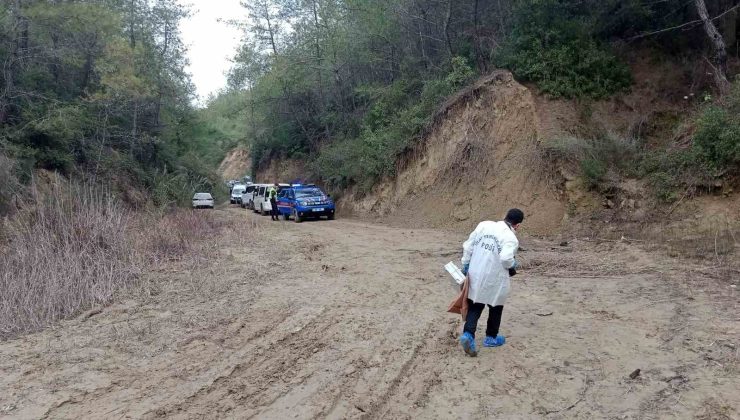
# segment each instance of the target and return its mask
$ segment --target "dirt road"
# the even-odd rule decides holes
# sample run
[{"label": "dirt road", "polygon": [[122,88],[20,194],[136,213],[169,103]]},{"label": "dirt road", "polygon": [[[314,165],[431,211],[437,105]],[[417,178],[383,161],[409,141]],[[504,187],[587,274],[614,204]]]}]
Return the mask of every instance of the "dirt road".
[{"label": "dirt road", "polygon": [[[21,418],[542,418],[740,418],[740,313],[735,279],[712,278],[712,269],[644,252],[626,243],[577,241],[562,247],[547,241],[522,238],[524,272],[513,280],[513,291],[505,309],[502,329],[508,344],[498,349],[483,349],[477,358],[465,357],[455,340],[460,324],[458,318],[444,311],[455,291],[441,265],[459,259],[464,234],[390,227],[349,220],[298,223],[276,222],[234,208],[218,211],[234,228],[225,235],[216,261],[173,262],[145,279],[153,293],[136,293],[89,318],[82,316],[36,334],[0,344],[0,417]],[[628,374],[641,368],[635,380]]]}]

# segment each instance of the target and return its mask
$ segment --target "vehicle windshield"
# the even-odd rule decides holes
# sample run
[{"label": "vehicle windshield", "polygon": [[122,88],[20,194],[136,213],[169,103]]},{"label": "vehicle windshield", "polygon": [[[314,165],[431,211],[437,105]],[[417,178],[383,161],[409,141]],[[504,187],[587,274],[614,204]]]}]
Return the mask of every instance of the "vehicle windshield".
[{"label": "vehicle windshield", "polygon": [[297,198],[298,198],[322,196],[325,194],[318,188],[302,188],[300,189],[296,189],[295,192]]},{"label": "vehicle windshield", "polygon": [[210,199],[213,197],[208,193],[196,193],[194,197],[194,199],[201,200],[205,200]]},{"label": "vehicle windshield", "polygon": [[246,188],[243,186],[238,186],[240,187],[235,187],[232,189],[232,193],[239,194],[244,192]]}]

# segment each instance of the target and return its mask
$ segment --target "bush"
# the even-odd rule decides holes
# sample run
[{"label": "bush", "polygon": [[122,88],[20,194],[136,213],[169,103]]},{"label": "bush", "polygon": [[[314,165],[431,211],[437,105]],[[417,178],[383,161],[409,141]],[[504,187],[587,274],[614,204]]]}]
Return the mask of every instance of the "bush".
[{"label": "bush", "polygon": [[602,185],[608,169],[605,162],[601,160],[593,158],[588,158],[581,161],[581,170],[585,180],[589,188],[596,188]]},{"label": "bush", "polygon": [[672,202],[679,198],[682,193],[687,190],[692,193],[710,184],[713,177],[709,167],[696,148],[686,148],[684,149],[654,150],[645,153],[639,163],[639,174],[647,179],[658,199],[665,202]]},{"label": "bush", "polygon": [[523,0],[518,2],[514,9],[514,23],[511,33],[497,57],[499,64],[511,70],[516,77],[522,80],[536,83],[541,90],[555,97],[575,98],[579,97],[602,98],[623,90],[630,86],[632,80],[629,68],[593,38],[590,27],[588,12],[577,8],[571,8],[564,2],[557,0]]},{"label": "bush", "polygon": [[653,187],[657,197],[663,201],[670,202],[676,200],[683,194],[713,189],[714,180],[723,174],[737,172],[740,168],[740,82],[736,82],[731,93],[721,103],[709,104],[702,110],[697,120],[692,147],[661,150],[654,150],[644,155],[639,165],[640,174],[648,179]]},{"label": "bush", "polygon": [[599,137],[587,139],[575,137],[567,137],[555,139],[545,145],[545,152],[552,157],[564,160],[579,167],[584,181],[589,188],[604,191],[609,190],[615,180],[609,176],[610,172],[615,174],[631,172],[639,158],[637,149],[633,140],[622,138],[610,133]]},{"label": "bush", "polygon": [[722,170],[740,167],[740,115],[729,107],[723,107],[714,105],[708,107],[699,118],[696,132],[694,136],[694,146],[702,158],[715,169]]}]

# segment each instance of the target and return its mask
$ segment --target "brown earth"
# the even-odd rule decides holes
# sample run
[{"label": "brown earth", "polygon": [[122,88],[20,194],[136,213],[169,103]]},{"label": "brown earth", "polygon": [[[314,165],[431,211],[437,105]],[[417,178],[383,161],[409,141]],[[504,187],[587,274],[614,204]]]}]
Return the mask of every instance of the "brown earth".
[{"label": "brown earth", "polygon": [[230,180],[234,179],[238,180],[242,179],[245,175],[249,175],[251,166],[251,158],[248,150],[241,148],[236,148],[228,153],[227,155],[221,163],[218,169],[219,173],[221,173],[224,179]]},{"label": "brown earth", "polygon": [[215,261],[171,262],[142,279],[151,287],[107,307],[34,334],[0,344],[0,418],[402,418],[680,418],[737,419],[740,415],[740,315],[736,271],[724,274],[710,261],[705,265],[647,250],[627,241],[570,240],[566,245],[535,239],[523,232],[520,258],[525,268],[513,280],[513,292],[505,308],[502,329],[508,343],[498,349],[483,349],[477,358],[466,357],[456,342],[460,319],[444,310],[456,292],[441,265],[458,259],[466,232],[392,227],[353,220],[296,223],[274,221],[234,208],[215,210],[231,227],[224,235]]},{"label": "brown earth", "polygon": [[272,159],[266,167],[263,167],[258,170],[256,179],[261,183],[273,183],[277,182],[282,183],[287,183],[297,179],[302,179],[305,175],[305,164],[301,161],[294,159]]},{"label": "brown earth", "polygon": [[524,209],[531,231],[538,234],[549,234],[558,230],[566,215],[566,201],[562,187],[562,176],[544,160],[538,143],[543,137],[534,97],[530,90],[516,82],[508,72],[498,71],[449,100],[435,117],[435,122],[424,139],[423,143],[402,162],[398,176],[381,183],[366,195],[350,192],[340,203],[343,209],[360,214],[372,214],[388,217],[407,226],[427,226],[470,229],[481,219],[500,216],[513,206]]},{"label": "brown earth", "polygon": [[[395,226],[471,230],[480,219],[501,217],[509,207],[519,207],[525,211],[531,234],[548,236],[573,234],[617,238],[624,236],[659,242],[686,241],[695,236],[703,236],[703,241],[722,235],[740,235],[740,203],[728,180],[717,196],[685,197],[670,205],[656,201],[645,180],[625,178],[615,174],[609,196],[588,189],[584,183],[579,164],[550,155],[554,143],[565,137],[592,138],[608,135],[626,142],[638,136],[652,145],[681,142],[691,134],[688,124],[696,98],[685,72],[670,72],[676,63],[656,63],[643,57],[631,64],[637,80],[631,91],[604,101],[585,102],[549,99],[516,82],[508,71],[497,71],[449,99],[436,114],[433,123],[420,141],[399,163],[396,176],[385,179],[366,194],[351,189],[343,194],[338,204],[344,213],[381,219]],[[737,237],[732,236],[730,243],[736,249]]]}]

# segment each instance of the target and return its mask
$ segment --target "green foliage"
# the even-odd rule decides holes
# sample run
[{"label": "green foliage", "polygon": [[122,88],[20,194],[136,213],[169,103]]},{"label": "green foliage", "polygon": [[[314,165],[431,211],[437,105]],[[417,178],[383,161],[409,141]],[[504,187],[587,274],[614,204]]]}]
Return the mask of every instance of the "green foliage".
[{"label": "green foliage", "polygon": [[740,118],[737,113],[717,106],[711,106],[699,117],[697,131],[694,137],[694,145],[704,159],[716,168],[725,168],[740,165]]},{"label": "green foliage", "polygon": [[594,17],[588,11],[560,0],[520,0],[514,8],[514,22],[512,30],[503,49],[498,56],[501,65],[509,69],[521,80],[535,82],[543,91],[555,97],[575,98],[579,97],[602,98],[625,89],[631,84],[631,74],[628,67],[620,61],[593,37],[591,28]]},{"label": "green foliage", "polygon": [[695,190],[710,183],[712,176],[708,166],[696,148],[654,150],[643,153],[640,160],[636,164],[639,176],[646,178],[652,187],[656,197],[660,200],[666,202],[674,202],[686,189]]},{"label": "green foliage", "polygon": [[720,104],[714,104],[707,106],[698,119],[696,132],[694,136],[694,146],[703,160],[717,170],[735,170],[740,169],[740,81],[734,83],[732,93]]},{"label": "green foliage", "polygon": [[470,81],[474,73],[464,59],[457,57],[452,61],[450,71],[443,78],[430,80],[424,83],[420,93],[415,93],[419,87],[417,83],[406,81],[398,81],[384,89],[364,90],[376,94],[375,101],[367,115],[362,131],[359,136],[340,140],[321,150],[311,166],[331,188],[344,188],[350,185],[356,185],[365,193],[383,176],[390,176],[394,174],[398,157],[402,155],[430,122],[433,114],[443,100]]},{"label": "green foliage", "polygon": [[639,166],[641,175],[647,177],[653,186],[658,198],[668,202],[678,199],[685,190],[693,191],[712,188],[713,181],[719,176],[728,173],[738,173],[740,169],[740,82],[735,82],[731,93],[721,103],[709,104],[703,109],[698,118],[692,146],[686,148],[651,151],[645,154]]},{"label": "green foliage", "polygon": [[581,170],[587,185],[589,188],[594,189],[602,185],[606,176],[608,168],[606,163],[601,160],[593,158],[587,158],[581,161]]},{"label": "green foliage", "polygon": [[615,180],[614,175],[620,173],[632,173],[634,166],[638,159],[639,151],[632,140],[619,137],[611,133],[607,133],[594,138],[567,137],[555,139],[545,144],[545,151],[550,157],[564,160],[576,165],[580,168],[582,178],[588,188],[600,191],[607,191],[614,187]]},{"label": "green foliage", "polygon": [[6,64],[0,78],[5,90],[0,97],[0,137],[8,142],[3,147],[14,162],[21,181],[28,181],[35,168],[57,171],[71,177],[83,177],[115,186],[119,190],[149,190],[160,203],[185,202],[196,188],[214,188],[222,183],[215,181],[212,170],[235,141],[238,126],[193,110],[190,104],[192,86],[185,72],[184,47],[179,37],[178,22],[188,13],[174,0],[147,2],[136,0],[119,0],[50,2],[39,0],[5,3],[0,11],[0,61]]}]

